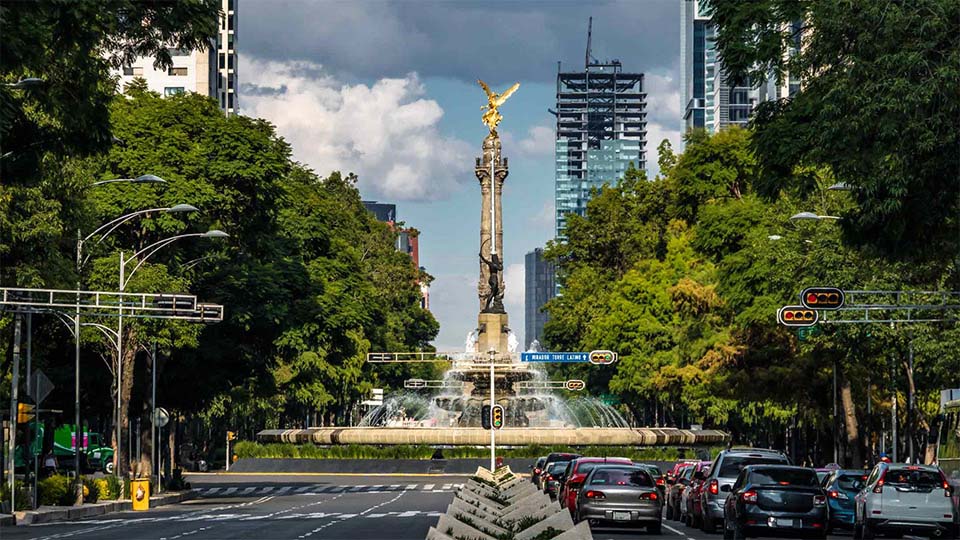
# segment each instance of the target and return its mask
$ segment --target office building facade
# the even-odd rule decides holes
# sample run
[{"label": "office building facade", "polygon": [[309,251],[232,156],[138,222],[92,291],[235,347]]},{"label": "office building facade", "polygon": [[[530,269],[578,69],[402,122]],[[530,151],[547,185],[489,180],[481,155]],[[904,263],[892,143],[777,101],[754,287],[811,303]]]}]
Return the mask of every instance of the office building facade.
[{"label": "office building facade", "polygon": [[[397,251],[408,254],[416,267],[422,271],[426,270],[420,265],[419,250],[419,231],[413,228],[396,228],[397,216],[396,205],[391,203],[382,203],[374,201],[361,201],[367,211],[374,215],[377,220],[387,223],[391,228],[397,232],[396,247]],[[426,282],[418,281],[421,292],[421,308],[429,310],[429,301],[430,295],[429,286]]]},{"label": "office building facade", "polygon": [[524,333],[525,349],[529,349],[531,345],[536,339],[542,346],[544,342],[544,326],[548,319],[547,313],[543,311],[545,304],[555,296],[556,287],[555,278],[556,274],[554,264],[543,259],[543,249],[539,248],[525,254],[525,303],[524,308],[525,322]]},{"label": "office building facade", "polygon": [[642,170],[646,168],[645,155],[646,121],[646,95],[643,89],[644,74],[623,72],[620,61],[597,62],[591,58],[588,50],[586,65],[582,71],[563,71],[558,67],[555,114],[556,118],[555,167],[555,231],[557,239],[564,240],[567,214],[585,215],[592,188],[599,188],[605,183],[615,184],[631,164]]},{"label": "office building facade", "polygon": [[222,0],[217,37],[212,39],[208,47],[202,50],[186,51],[169,48],[173,65],[165,70],[154,69],[152,57],[140,57],[128,65],[112,72],[118,78],[121,88],[137,78],[145,79],[148,89],[164,96],[169,96],[185,92],[194,92],[215,98],[226,115],[233,115],[238,111],[237,46],[237,0]]},{"label": "office building facade", "polygon": [[[681,108],[683,112],[682,131],[699,127],[713,134],[730,125],[746,126],[757,104],[790,96],[799,89],[799,81],[789,76],[779,85],[772,75],[763,81],[752,81],[748,79],[730,80],[717,54],[715,43],[717,28],[713,22],[708,8],[702,0],[682,0],[680,4],[681,38]],[[795,22],[790,29],[794,34],[794,45],[789,54],[793,54],[800,49],[800,24]]]}]

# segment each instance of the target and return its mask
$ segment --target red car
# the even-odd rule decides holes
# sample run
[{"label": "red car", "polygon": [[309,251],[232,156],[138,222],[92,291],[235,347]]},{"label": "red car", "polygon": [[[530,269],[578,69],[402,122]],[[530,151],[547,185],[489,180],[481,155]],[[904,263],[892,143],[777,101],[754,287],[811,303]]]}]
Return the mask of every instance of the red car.
[{"label": "red car", "polygon": [[666,519],[671,520],[679,521],[680,517],[680,500],[683,492],[688,484],[685,477],[692,475],[691,468],[699,462],[694,461],[681,461],[676,463],[667,476],[667,485],[666,498],[664,504],[666,508]]},{"label": "red car", "polygon": [[610,458],[599,458],[587,457],[573,460],[568,465],[564,475],[565,480],[560,489],[558,497],[561,507],[565,507],[570,511],[571,515],[575,515],[577,495],[588,473],[594,468],[599,465],[607,464],[620,465],[633,465],[632,461],[626,458],[608,457]]},{"label": "red car", "polygon": [[712,463],[709,461],[704,461],[697,464],[692,467],[693,471],[688,484],[681,496],[680,519],[683,523],[690,527],[699,528],[702,521],[702,509],[700,497],[703,488],[705,484],[705,478],[709,473]]}]

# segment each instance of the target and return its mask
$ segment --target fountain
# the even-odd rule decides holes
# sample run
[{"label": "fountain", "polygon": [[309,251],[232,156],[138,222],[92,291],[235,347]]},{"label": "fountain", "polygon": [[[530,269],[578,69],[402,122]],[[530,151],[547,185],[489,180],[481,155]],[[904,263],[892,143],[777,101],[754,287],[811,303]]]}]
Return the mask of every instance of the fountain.
[{"label": "fountain", "polygon": [[369,412],[356,427],[311,428],[299,430],[264,430],[257,435],[262,442],[312,442],[316,444],[372,444],[485,445],[491,442],[491,431],[481,428],[481,411],[485,405],[492,405],[491,398],[504,409],[505,427],[496,432],[498,445],[686,445],[722,444],[730,439],[727,434],[717,431],[689,431],[670,428],[634,428],[612,407],[595,398],[583,397],[568,399],[550,390],[564,387],[564,381],[547,381],[544,372],[519,359],[517,338],[509,328],[508,317],[503,304],[504,288],[502,251],[503,241],[501,202],[503,185],[508,175],[508,160],[501,156],[501,142],[496,128],[502,118],[497,109],[518,88],[518,84],[500,95],[481,84],[489,97],[483,120],[490,130],[482,145],[482,156],[476,159],[475,174],[480,184],[481,204],[478,296],[480,305],[477,327],[466,336],[464,353],[369,353],[368,362],[446,361],[452,365],[440,381],[409,380],[404,387],[415,390],[436,389],[440,391],[431,397],[407,391],[389,396],[382,405]]}]

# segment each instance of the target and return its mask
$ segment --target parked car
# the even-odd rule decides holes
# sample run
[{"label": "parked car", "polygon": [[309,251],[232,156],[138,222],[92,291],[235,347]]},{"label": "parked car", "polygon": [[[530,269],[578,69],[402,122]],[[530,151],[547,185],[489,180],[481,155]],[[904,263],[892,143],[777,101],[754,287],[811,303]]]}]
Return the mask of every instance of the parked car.
[{"label": "parked car", "polygon": [[632,461],[626,458],[609,457],[611,458],[582,457],[569,462],[564,474],[565,480],[561,486],[559,496],[560,506],[568,509],[572,515],[574,514],[577,495],[580,490],[587,475],[590,471],[598,466],[606,464],[615,465],[625,465],[632,466]]},{"label": "parked car", "polygon": [[543,470],[543,467],[546,460],[546,456],[542,456],[537,459],[535,463],[531,467],[531,482],[539,486],[539,477]]},{"label": "parked car", "polygon": [[554,462],[542,474],[544,487],[543,491],[551,497],[551,499],[556,499],[558,495],[560,486],[564,480],[564,473],[567,466],[567,462]]},{"label": "parked car", "polygon": [[836,470],[831,472],[821,484],[827,496],[829,515],[828,534],[831,530],[840,529],[852,530],[854,525],[854,502],[856,495],[864,488],[867,475],[863,470]]},{"label": "parked car", "polygon": [[703,515],[700,499],[705,481],[710,469],[712,462],[708,461],[703,461],[692,466],[693,473],[690,480],[690,484],[685,488],[681,495],[680,506],[680,521],[686,525],[695,528],[700,527]]},{"label": "parked car", "polygon": [[[562,462],[567,463],[582,456],[578,454],[570,453],[551,453],[546,457],[541,470],[546,470],[550,464],[557,462]],[[544,489],[543,481],[541,477],[537,484],[539,489]]]},{"label": "parked car", "polygon": [[854,537],[858,539],[872,539],[878,534],[896,535],[909,534],[937,537],[957,538],[958,530],[952,500],[952,488],[942,470],[935,466],[892,463],[881,462],[874,467],[866,481],[866,485],[855,497]]},{"label": "parked car", "polygon": [[702,515],[701,529],[708,533],[713,533],[717,525],[724,520],[724,504],[731,487],[744,467],[751,465],[790,465],[789,459],[781,452],[773,450],[748,448],[735,448],[722,451],[718,454],[711,467],[700,496]]},{"label": "parked car", "polygon": [[666,493],[665,505],[666,507],[666,519],[675,521],[680,519],[680,501],[682,494],[690,482],[692,475],[692,469],[697,462],[686,462],[674,469],[674,476],[672,481],[668,480],[669,484]]},{"label": "parked car", "polygon": [[724,504],[724,539],[729,540],[739,540],[749,536],[790,534],[811,538],[826,538],[828,519],[827,498],[813,469],[782,465],[751,465],[743,468],[732,486]]},{"label": "parked car", "polygon": [[657,487],[662,501],[664,500],[666,489],[665,477],[658,466],[652,464],[642,463],[635,463],[634,465],[645,469],[652,477]]},{"label": "parked car", "polygon": [[632,465],[616,466],[600,465],[595,467],[588,473],[576,498],[574,520],[579,521],[587,520],[591,527],[612,527],[637,528],[644,527],[651,533],[660,535],[661,529],[662,500],[654,480],[646,468]]}]

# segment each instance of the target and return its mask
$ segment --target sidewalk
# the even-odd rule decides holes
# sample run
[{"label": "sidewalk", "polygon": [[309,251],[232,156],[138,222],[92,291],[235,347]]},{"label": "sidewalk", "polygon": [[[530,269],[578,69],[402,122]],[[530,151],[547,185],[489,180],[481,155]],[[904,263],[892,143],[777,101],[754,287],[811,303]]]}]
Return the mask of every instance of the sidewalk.
[{"label": "sidewalk", "polygon": [[[70,507],[50,506],[42,506],[37,510],[15,512],[13,517],[8,515],[0,517],[0,526],[10,526],[15,525],[25,525],[66,521],[93,517],[109,513],[132,510],[132,503],[128,500],[101,502]],[[150,497],[150,508],[179,503],[192,498],[196,495],[192,489],[187,491],[166,493]]]}]

